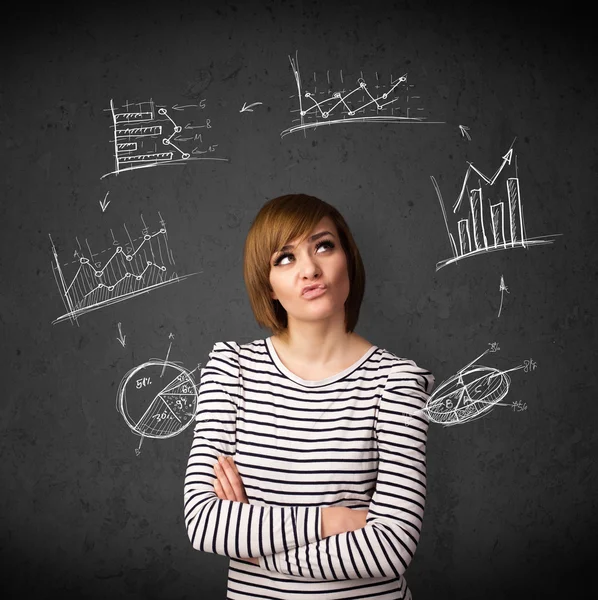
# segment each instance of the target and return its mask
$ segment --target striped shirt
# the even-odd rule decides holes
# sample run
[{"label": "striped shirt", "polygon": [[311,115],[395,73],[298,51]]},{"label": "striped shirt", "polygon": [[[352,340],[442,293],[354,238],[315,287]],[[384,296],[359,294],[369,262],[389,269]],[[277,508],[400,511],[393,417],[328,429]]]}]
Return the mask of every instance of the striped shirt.
[{"label": "striped shirt", "polygon": [[[285,367],[277,355],[270,338],[240,345],[234,342],[216,342],[201,375],[197,420],[185,478],[184,515],[189,537],[194,549],[229,556],[228,600],[321,599],[340,600],[372,598],[394,600],[412,597],[403,576],[416,550],[422,523],[426,491],[426,463],[427,417],[419,411],[425,405],[434,382],[431,372],[374,345],[355,363],[336,375],[317,381],[303,380]],[[213,487],[215,462],[219,455],[233,455],[250,503],[218,500]],[[321,538],[321,508],[330,506],[368,509],[366,526],[352,532]],[[259,556],[259,566],[239,559]]]}]

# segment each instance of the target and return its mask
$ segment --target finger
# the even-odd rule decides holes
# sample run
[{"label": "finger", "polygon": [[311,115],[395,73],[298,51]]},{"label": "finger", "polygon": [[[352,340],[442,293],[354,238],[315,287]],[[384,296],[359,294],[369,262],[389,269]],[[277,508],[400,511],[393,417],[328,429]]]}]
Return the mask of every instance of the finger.
[{"label": "finger", "polygon": [[223,492],[222,487],[218,479],[215,479],[213,483],[214,487],[214,490],[217,496],[220,500],[226,500],[226,499]]},{"label": "finger", "polygon": [[229,463],[235,472],[240,477],[237,466],[236,465],[232,456],[228,456],[227,459]]},{"label": "finger", "polygon": [[220,461],[214,465],[214,470],[217,477],[223,493],[224,499],[232,501],[236,501],[237,499],[233,488],[228,478],[226,473],[222,467]]},{"label": "finger", "polygon": [[229,482],[234,492],[235,497],[237,501],[246,501],[245,490],[237,470],[231,465],[230,461],[223,457],[218,461],[224,471]]},{"label": "finger", "polygon": [[[232,456],[226,458],[238,481],[238,485],[235,489],[235,494],[239,501],[248,503],[248,501],[243,482],[240,474]],[[232,486],[235,483],[229,478]]]},{"label": "finger", "polygon": [[235,492],[235,496],[239,502],[248,502],[245,492],[245,486],[243,485],[243,481],[232,456],[227,456],[222,463],[221,463],[226,473],[228,479]]},{"label": "finger", "polygon": [[233,487],[232,487],[227,474],[222,467],[220,462],[217,462],[214,466],[214,470],[222,489],[226,500],[237,501]]},{"label": "finger", "polygon": [[237,467],[237,466],[232,456],[228,457],[228,461],[229,461],[235,473],[239,478],[244,489],[244,485],[242,483],[242,479]]},{"label": "finger", "polygon": [[214,490],[216,494],[219,499],[224,500],[226,499],[223,491],[219,481],[217,480],[219,479],[215,479],[214,482]]}]

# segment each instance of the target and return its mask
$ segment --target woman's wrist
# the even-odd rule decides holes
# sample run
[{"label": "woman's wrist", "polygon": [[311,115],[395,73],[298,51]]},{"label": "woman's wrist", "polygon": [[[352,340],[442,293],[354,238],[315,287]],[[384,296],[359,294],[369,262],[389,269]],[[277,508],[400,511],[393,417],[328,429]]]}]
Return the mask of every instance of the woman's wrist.
[{"label": "woman's wrist", "polygon": [[334,535],[350,531],[354,531],[365,526],[367,513],[367,509],[353,509],[346,507],[325,507],[321,509],[321,539]]},{"label": "woman's wrist", "polygon": [[323,539],[330,536],[330,535],[334,535],[336,528],[338,528],[338,507],[325,507],[321,509],[321,538]]}]

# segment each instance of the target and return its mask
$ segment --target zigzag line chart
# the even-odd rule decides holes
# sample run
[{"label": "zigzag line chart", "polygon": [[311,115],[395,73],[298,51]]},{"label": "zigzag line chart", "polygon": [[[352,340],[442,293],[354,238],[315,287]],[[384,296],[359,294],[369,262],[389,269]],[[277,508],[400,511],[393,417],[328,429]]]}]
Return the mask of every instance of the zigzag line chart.
[{"label": "zigzag line chart", "polygon": [[[146,225],[138,238],[132,239],[124,226],[129,242],[123,246],[113,236],[113,246],[94,254],[86,240],[87,252],[80,246],[74,253],[75,260],[69,263],[61,263],[55,246],[51,238],[53,261],[52,265],[55,278],[65,306],[66,312],[53,321],[53,325],[65,320],[77,322],[78,317],[84,314],[182,280],[194,274],[180,275],[174,271],[174,257],[168,243],[168,236],[164,220],[160,217],[161,228],[151,234]],[[106,254],[110,257],[106,261],[99,260],[101,254]],[[66,271],[71,271],[71,276],[66,275]]]},{"label": "zigzag line chart", "polygon": [[299,70],[298,59],[289,57],[298,93],[290,97],[296,99],[297,105],[290,110],[294,115],[293,124],[281,132],[281,138],[291,133],[326,125],[372,122],[376,123],[442,123],[437,121],[429,121],[424,114],[424,108],[419,105],[420,97],[412,92],[413,85],[409,83],[407,72],[395,79],[391,74],[387,83],[375,72],[375,79],[367,80],[362,73],[357,77],[344,76],[341,69],[338,75],[331,76],[329,70],[319,85],[315,71],[309,83],[303,81]]}]

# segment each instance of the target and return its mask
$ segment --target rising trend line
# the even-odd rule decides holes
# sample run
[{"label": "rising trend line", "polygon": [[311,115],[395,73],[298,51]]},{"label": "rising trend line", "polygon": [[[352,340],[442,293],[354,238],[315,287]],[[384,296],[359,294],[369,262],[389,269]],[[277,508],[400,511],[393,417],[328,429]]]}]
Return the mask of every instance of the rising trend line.
[{"label": "rising trend line", "polygon": [[[344,89],[328,93],[328,97],[318,101],[315,95],[321,92],[302,91],[301,77],[296,53],[295,58],[288,56],[297,89],[298,111],[300,123],[281,131],[281,137],[293,132],[326,125],[373,122],[384,123],[441,123],[429,121],[424,117],[411,116],[408,103],[405,115],[395,115],[392,107],[401,97],[395,96],[397,88],[402,87],[407,91],[407,77],[407,73],[394,80],[390,77],[389,89],[381,93],[371,91],[380,88],[378,74],[376,73],[377,82],[374,87],[369,86],[362,74],[356,81],[356,87],[347,92]],[[338,108],[342,110],[342,118],[333,118]],[[368,108],[377,114],[373,115],[364,114]],[[343,86],[345,81],[340,71],[340,79]],[[329,87],[331,83],[328,70],[327,77]],[[358,99],[354,96],[358,93],[364,94]],[[418,106],[415,110],[424,110]],[[406,96],[407,104],[410,96]],[[356,99],[355,106],[351,104]],[[315,120],[305,120],[310,117]],[[412,99],[420,96],[411,96]]]},{"label": "rising trend line", "polygon": [[[143,241],[133,253],[125,254],[121,246],[117,247],[115,252],[101,270],[95,270],[94,275],[99,278],[103,276],[104,272],[114,258],[121,254],[130,262],[138,253],[146,242],[147,241],[158,235],[167,233],[165,229],[162,229],[153,234],[146,234]],[[148,260],[146,269],[138,276],[128,272],[125,276],[118,280],[114,285],[116,285],[125,278],[134,275],[139,281],[149,266],[154,266],[162,271],[166,271],[166,267],[152,263]],[[67,293],[76,281],[80,272],[85,264],[90,264],[90,260],[83,256],[80,261],[80,266],[71,283],[66,290]],[[108,287],[108,286],[103,285],[103,287]],[[102,287],[101,283],[99,287]]]},{"label": "rising trend line", "polygon": [[[169,274],[162,257],[162,245],[168,259],[173,267],[172,252],[168,246],[168,239],[165,223],[161,220],[162,228],[153,234],[148,234],[146,226],[141,241],[137,246],[129,236],[130,245],[124,250],[122,246],[118,246],[103,267],[93,262],[95,254],[88,248],[92,258],[76,253],[78,265],[75,275],[68,284],[59,261],[57,252],[51,238],[53,258],[53,272],[67,312],[52,322],[55,323],[68,319],[77,322],[78,316],[172,283],[181,281],[194,274],[180,275],[173,271]],[[156,255],[162,260],[162,264],[157,264]],[[124,338],[121,333],[123,346]]]},{"label": "rising trend line", "polygon": [[492,177],[488,177],[474,166],[473,163],[469,163],[468,166],[460,193],[453,207],[453,211],[456,212],[460,207],[462,200],[466,193],[468,180],[472,171],[475,171],[488,185],[493,185],[496,180],[506,165],[511,163],[513,153],[513,149],[512,147],[515,141],[514,139],[511,146],[506,154],[502,158],[502,162]]},{"label": "rising trend line", "polygon": [[[496,251],[519,248],[527,249],[535,246],[552,244],[554,237],[561,234],[551,234],[542,236],[528,237],[516,160],[514,160],[513,142],[510,148],[502,157],[501,163],[491,176],[486,175],[470,162],[467,167],[458,196],[453,207],[453,212],[458,220],[451,217],[455,231],[452,233],[441,192],[435,178],[430,176],[439,201],[449,240],[452,256],[436,263],[436,271],[450,264],[456,263],[462,259]],[[477,186],[469,186],[471,175],[477,176]],[[509,176],[509,172],[513,170],[514,163],[515,176]],[[506,192],[506,199],[500,196]],[[457,216],[459,209],[464,210]]]}]

